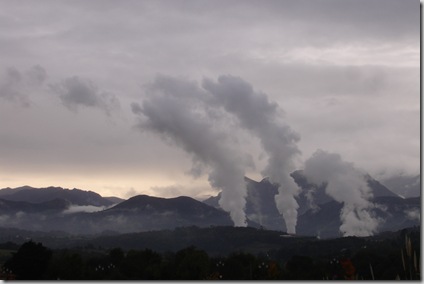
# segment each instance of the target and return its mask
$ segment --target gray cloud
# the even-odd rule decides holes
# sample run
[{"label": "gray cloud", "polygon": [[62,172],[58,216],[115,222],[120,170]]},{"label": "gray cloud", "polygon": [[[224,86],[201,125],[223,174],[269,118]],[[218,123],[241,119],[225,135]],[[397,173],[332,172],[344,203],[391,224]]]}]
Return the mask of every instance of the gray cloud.
[{"label": "gray cloud", "polygon": [[124,197],[126,198],[130,198],[139,194],[134,188],[131,188],[125,192]]},{"label": "gray cloud", "polygon": [[326,193],[337,201],[344,204],[340,216],[342,224],[340,230],[344,236],[365,236],[374,235],[381,220],[373,216],[372,210],[375,206],[370,200],[372,194],[365,179],[364,173],[355,168],[353,164],[343,161],[339,154],[329,153],[318,149],[305,163],[304,174],[310,182],[320,185],[327,182]]},{"label": "gray cloud", "polygon": [[288,21],[294,21],[304,27],[304,31],[316,32],[315,36],[311,34],[312,39],[322,44],[327,40],[335,41],[358,40],[356,39],[379,40],[413,38],[414,41],[419,32],[419,11],[420,7],[418,1],[410,0],[404,1],[390,0],[386,1],[376,0],[361,0],[357,1],[347,0],[340,1],[336,0],[324,1],[320,0],[316,1],[303,0],[290,2],[275,0],[261,8],[277,18],[277,11],[281,12]]},{"label": "gray cloud", "polygon": [[118,99],[113,94],[100,90],[91,80],[78,77],[77,75],[73,77],[67,78],[58,84],[51,85],[51,89],[56,93],[58,93],[63,105],[72,111],[78,111],[79,107],[96,108],[106,111],[106,114],[110,115],[112,111],[120,108],[120,104]]},{"label": "gray cloud", "polygon": [[265,94],[256,92],[253,90],[252,86],[240,78],[231,76],[220,76],[217,83],[205,79],[203,83],[203,87],[212,93],[217,102],[224,107],[226,111],[234,114],[239,119],[241,126],[249,130],[260,139],[262,146],[268,155],[268,163],[262,172],[264,176],[269,176],[271,182],[279,185],[279,193],[275,198],[279,211],[283,216],[289,233],[295,233],[297,218],[297,211],[298,205],[295,198],[299,191],[299,189],[289,174],[295,170],[294,160],[300,153],[296,144],[300,139],[299,135],[290,128],[283,120],[283,112],[276,103],[270,102]]},{"label": "gray cloud", "polygon": [[36,92],[43,84],[47,77],[45,69],[38,65],[34,65],[29,69],[24,72],[22,72],[17,69],[13,67],[7,68],[4,73],[0,78],[0,97],[10,102],[16,103],[22,106],[27,107],[31,105],[31,98],[32,93]]},{"label": "gray cloud", "polygon": [[164,187],[155,186],[151,188],[152,191],[159,196],[175,197],[185,195],[187,195],[187,191],[185,190],[183,186],[179,185],[173,185],[169,186],[162,186]]},{"label": "gray cloud", "polygon": [[47,78],[47,73],[45,69],[39,65],[34,65],[36,66],[32,66],[26,73],[27,80],[30,85],[38,86],[43,84]]}]

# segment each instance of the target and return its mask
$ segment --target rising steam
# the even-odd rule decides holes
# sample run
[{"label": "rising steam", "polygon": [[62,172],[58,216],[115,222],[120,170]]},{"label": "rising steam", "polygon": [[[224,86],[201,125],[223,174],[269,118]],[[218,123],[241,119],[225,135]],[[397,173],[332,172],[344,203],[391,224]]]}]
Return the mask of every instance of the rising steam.
[{"label": "rising steam", "polygon": [[267,96],[262,93],[255,92],[250,84],[237,77],[229,76],[221,76],[216,83],[207,79],[203,80],[202,89],[194,83],[169,77],[159,76],[148,88],[148,95],[141,105],[136,104],[132,105],[133,112],[147,119],[140,121],[139,127],[158,133],[167,139],[171,139],[175,143],[193,156],[193,164],[200,163],[209,167],[209,181],[212,186],[222,190],[220,204],[223,209],[229,212],[236,226],[246,226],[245,208],[246,186],[244,180],[245,167],[248,161],[238,145],[234,145],[236,131],[228,131],[231,120],[230,114],[237,117],[240,126],[259,138],[262,146],[268,155],[268,163],[262,174],[268,176],[271,182],[278,185],[279,193],[275,198],[278,209],[283,216],[289,233],[295,233],[298,205],[296,199],[299,189],[289,174],[295,169],[293,160],[300,152],[297,147],[299,136],[287,125],[282,121],[283,113],[276,103],[269,102]]},{"label": "rising steam", "polygon": [[282,116],[282,111],[276,103],[269,102],[266,94],[255,92],[250,84],[237,77],[229,76],[220,76],[216,83],[206,78],[203,82],[203,88],[211,93],[214,97],[214,102],[223,107],[226,111],[235,115],[238,119],[242,127],[246,129],[259,138],[262,146],[268,156],[268,163],[266,167],[262,172],[263,176],[268,176],[271,182],[278,185],[279,194],[275,196],[276,205],[279,211],[283,216],[285,221],[288,233],[295,233],[298,204],[295,198],[299,194],[299,189],[290,175],[295,169],[294,159],[300,152],[296,144],[300,138],[292,129],[281,120]]},{"label": "rising steam", "polygon": [[214,110],[210,109],[206,103],[207,95],[194,83],[169,77],[159,76],[147,89],[147,95],[141,105],[133,103],[132,108],[134,113],[140,115],[139,127],[143,130],[148,130],[160,134],[163,138],[168,139],[192,155],[194,164],[200,163],[207,166],[209,170],[209,181],[212,186],[222,190],[220,202],[220,206],[230,214],[235,226],[246,226],[245,205],[246,187],[244,179],[244,169],[245,165],[244,158],[233,141],[229,140],[230,135],[220,125],[218,115],[214,115]]},{"label": "rising steam", "polygon": [[344,204],[340,216],[342,224],[340,230],[344,236],[366,236],[373,235],[377,230],[380,220],[373,217],[371,210],[375,207],[370,200],[372,194],[363,173],[358,170],[353,164],[343,161],[340,155],[318,150],[305,163],[304,173],[308,181],[318,184],[327,183],[326,189],[326,193],[337,201]]}]

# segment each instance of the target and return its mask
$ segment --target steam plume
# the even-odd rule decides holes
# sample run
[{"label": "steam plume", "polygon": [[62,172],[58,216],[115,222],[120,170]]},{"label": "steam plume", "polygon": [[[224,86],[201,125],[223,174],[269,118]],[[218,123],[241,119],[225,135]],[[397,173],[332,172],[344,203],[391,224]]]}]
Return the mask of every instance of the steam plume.
[{"label": "steam plume", "polygon": [[244,161],[243,157],[236,147],[229,143],[229,135],[223,128],[219,127],[218,118],[211,115],[214,111],[209,108],[206,102],[208,96],[194,83],[168,77],[160,76],[147,88],[147,95],[141,105],[133,103],[132,108],[134,113],[140,115],[139,127],[144,130],[149,130],[159,134],[165,139],[169,139],[187,152],[192,155],[194,164],[201,163],[209,167],[209,181],[212,186],[222,190],[220,204],[223,209],[229,212],[233,221],[236,226],[246,226],[246,219],[244,210],[245,206],[246,187],[244,179]]},{"label": "steam plume", "polygon": [[373,217],[371,211],[375,207],[369,200],[372,196],[371,190],[368,185],[364,175],[351,163],[346,162],[342,160],[340,155],[326,152],[318,149],[305,163],[304,173],[308,180],[316,184],[327,183],[326,189],[326,193],[339,202],[344,204],[340,216],[342,224],[340,230],[344,236],[366,236],[373,235],[376,231],[380,220]]},{"label": "steam plume", "polygon": [[279,211],[283,216],[285,221],[288,233],[295,233],[298,204],[295,198],[299,194],[299,189],[290,175],[291,172],[295,170],[294,159],[300,152],[296,144],[301,137],[282,121],[283,113],[277,104],[269,101],[266,94],[255,92],[250,84],[237,77],[229,76],[220,76],[216,83],[206,78],[203,82],[203,88],[213,94],[215,103],[223,106],[226,111],[232,113],[239,119],[241,126],[247,129],[252,133],[259,138],[262,145],[268,156],[268,163],[262,174],[269,177],[270,181],[278,185],[279,193],[275,198],[276,204]]}]

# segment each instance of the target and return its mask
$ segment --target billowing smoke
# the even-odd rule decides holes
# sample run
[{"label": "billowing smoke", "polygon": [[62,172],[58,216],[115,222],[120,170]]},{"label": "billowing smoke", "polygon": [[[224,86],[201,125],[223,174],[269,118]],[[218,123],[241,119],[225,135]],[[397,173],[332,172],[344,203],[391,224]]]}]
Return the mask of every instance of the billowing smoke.
[{"label": "billowing smoke", "polygon": [[132,111],[139,115],[140,121],[138,126],[142,130],[149,130],[159,134],[165,139],[170,140],[193,156],[193,164],[204,164],[209,170],[209,182],[214,187],[222,190],[221,194],[220,205],[223,209],[229,212],[233,221],[236,226],[246,226],[245,205],[246,188],[244,177],[245,159],[227,131],[219,124],[220,116],[214,110],[209,108],[207,94],[194,83],[169,77],[159,76],[147,89],[147,94],[141,105],[132,103]]},{"label": "billowing smoke", "polygon": [[215,103],[223,106],[226,111],[232,113],[239,119],[240,125],[259,138],[262,146],[268,156],[268,163],[262,174],[269,177],[271,182],[278,185],[279,193],[275,198],[276,204],[279,211],[283,216],[285,221],[288,233],[295,233],[298,204],[295,198],[299,192],[299,188],[289,174],[295,170],[294,159],[300,152],[296,144],[301,137],[282,121],[283,116],[283,112],[276,103],[270,102],[265,94],[254,91],[251,85],[244,81],[240,78],[231,76],[220,76],[217,82],[205,79],[203,82],[203,88],[213,94]]},{"label": "billowing smoke", "polygon": [[374,207],[373,203],[369,201],[372,196],[371,190],[368,185],[364,174],[351,164],[342,160],[340,155],[326,152],[318,149],[305,163],[304,173],[309,182],[320,184],[327,183],[326,189],[326,193],[337,201],[344,204],[340,216],[342,224],[340,230],[344,236],[366,236],[373,235],[377,230],[380,220],[372,215],[371,211]]}]

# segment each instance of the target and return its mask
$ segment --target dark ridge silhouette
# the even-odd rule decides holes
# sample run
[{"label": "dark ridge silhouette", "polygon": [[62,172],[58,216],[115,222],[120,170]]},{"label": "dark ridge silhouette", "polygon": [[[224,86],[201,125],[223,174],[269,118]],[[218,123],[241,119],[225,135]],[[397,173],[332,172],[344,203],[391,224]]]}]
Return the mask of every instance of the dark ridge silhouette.
[{"label": "dark ridge silhouette", "polygon": [[1,189],[0,192],[0,196],[1,198],[13,201],[22,201],[34,203],[40,203],[48,201],[54,199],[62,199],[67,200],[71,203],[77,205],[109,206],[115,203],[92,191],[86,191],[74,188],[72,190],[59,187],[35,188],[28,186],[24,186],[13,189],[9,188]]}]

